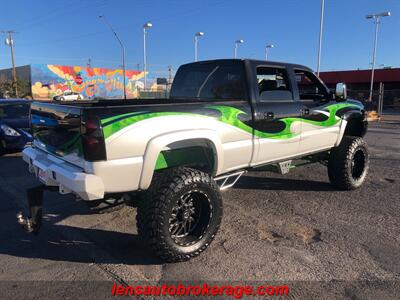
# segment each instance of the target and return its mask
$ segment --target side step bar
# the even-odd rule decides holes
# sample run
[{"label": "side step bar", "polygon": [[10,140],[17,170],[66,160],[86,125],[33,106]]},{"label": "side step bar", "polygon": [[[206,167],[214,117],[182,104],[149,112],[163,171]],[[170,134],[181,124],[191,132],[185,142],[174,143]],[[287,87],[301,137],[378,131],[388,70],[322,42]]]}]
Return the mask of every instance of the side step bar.
[{"label": "side step bar", "polygon": [[291,167],[292,161],[293,160],[289,160],[287,161],[283,161],[278,163],[278,167],[280,174],[284,175],[288,173],[289,173]]},{"label": "side step bar", "polygon": [[244,173],[248,171],[243,170],[241,171],[236,172],[232,173],[223,175],[216,177],[214,177],[215,182],[216,181],[220,188],[220,190],[224,190],[229,188],[233,186]]}]

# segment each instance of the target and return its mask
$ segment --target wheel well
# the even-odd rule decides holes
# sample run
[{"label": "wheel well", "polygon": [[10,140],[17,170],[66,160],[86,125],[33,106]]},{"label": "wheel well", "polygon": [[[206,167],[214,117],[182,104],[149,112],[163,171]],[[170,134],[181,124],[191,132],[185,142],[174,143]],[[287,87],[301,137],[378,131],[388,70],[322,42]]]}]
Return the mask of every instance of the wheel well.
[{"label": "wheel well", "polygon": [[356,117],[358,118],[353,118],[349,120],[348,120],[344,134],[344,136],[353,136],[362,137],[365,135],[366,131],[366,125],[364,121],[363,121],[361,117]]},{"label": "wheel well", "polygon": [[216,152],[211,142],[201,139],[197,139],[195,140],[190,140],[171,143],[160,152],[157,159],[155,167],[155,171],[176,167],[183,166],[194,168],[213,175],[217,168],[217,163]]}]

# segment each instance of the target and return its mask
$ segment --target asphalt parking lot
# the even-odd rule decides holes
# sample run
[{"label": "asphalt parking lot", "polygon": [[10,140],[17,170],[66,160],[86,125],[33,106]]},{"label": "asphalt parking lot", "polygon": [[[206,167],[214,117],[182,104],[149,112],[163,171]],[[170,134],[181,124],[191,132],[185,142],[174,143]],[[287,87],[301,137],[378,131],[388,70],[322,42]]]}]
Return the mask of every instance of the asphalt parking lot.
[{"label": "asphalt parking lot", "polygon": [[[325,291],[334,298],[364,299],[372,295],[381,299],[399,297],[400,258],[400,123],[388,122],[371,125],[366,139],[370,147],[371,161],[369,176],[363,187],[351,192],[336,191],[329,185],[326,167],[316,164],[295,169],[285,176],[263,171],[251,172],[241,179],[235,187],[223,193],[224,205],[224,220],[218,235],[208,250],[200,256],[188,262],[176,264],[161,264],[141,242],[136,232],[135,217],[136,209],[124,205],[100,214],[92,211],[87,204],[68,195],[62,196],[55,193],[45,193],[45,223],[38,237],[26,235],[15,221],[17,211],[26,209],[25,191],[27,187],[35,185],[35,179],[31,176],[19,155],[13,155],[0,158],[0,254],[0,282],[55,281],[84,281],[88,282],[105,281],[149,281],[156,282],[181,280],[198,281],[226,281],[283,282],[287,283],[344,282],[342,286]],[[305,291],[312,292],[313,287],[309,285],[302,290],[292,293],[293,298],[300,297]],[[373,294],[364,288],[373,286]],[[67,295],[74,295],[70,289]]]}]

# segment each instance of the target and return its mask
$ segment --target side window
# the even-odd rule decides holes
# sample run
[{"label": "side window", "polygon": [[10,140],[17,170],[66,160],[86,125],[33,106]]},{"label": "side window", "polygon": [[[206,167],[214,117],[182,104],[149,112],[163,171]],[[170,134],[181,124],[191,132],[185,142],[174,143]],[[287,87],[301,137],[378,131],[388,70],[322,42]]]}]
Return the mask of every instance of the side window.
[{"label": "side window", "polygon": [[297,82],[300,98],[302,100],[320,100],[325,99],[329,97],[327,89],[324,86],[312,72],[305,71],[301,70],[295,70],[296,82]]},{"label": "side window", "polygon": [[259,96],[260,101],[287,101],[293,100],[293,94],[291,90],[287,73],[286,69],[282,68],[266,67],[257,67],[257,80],[258,84]]},{"label": "side window", "polygon": [[199,96],[205,98],[210,99],[214,98],[219,99],[244,99],[244,90],[242,74],[237,68],[230,66],[220,66],[215,68],[207,79],[199,90]]}]

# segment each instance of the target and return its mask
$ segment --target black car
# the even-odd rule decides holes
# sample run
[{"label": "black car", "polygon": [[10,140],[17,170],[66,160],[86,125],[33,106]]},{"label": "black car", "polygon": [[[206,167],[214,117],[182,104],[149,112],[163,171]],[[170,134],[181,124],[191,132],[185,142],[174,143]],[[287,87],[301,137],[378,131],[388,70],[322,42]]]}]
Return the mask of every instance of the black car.
[{"label": "black car", "polygon": [[30,133],[29,114],[31,101],[25,100],[6,100],[0,99],[0,155],[9,152],[21,151],[25,146],[28,143],[32,141],[32,137]]}]

